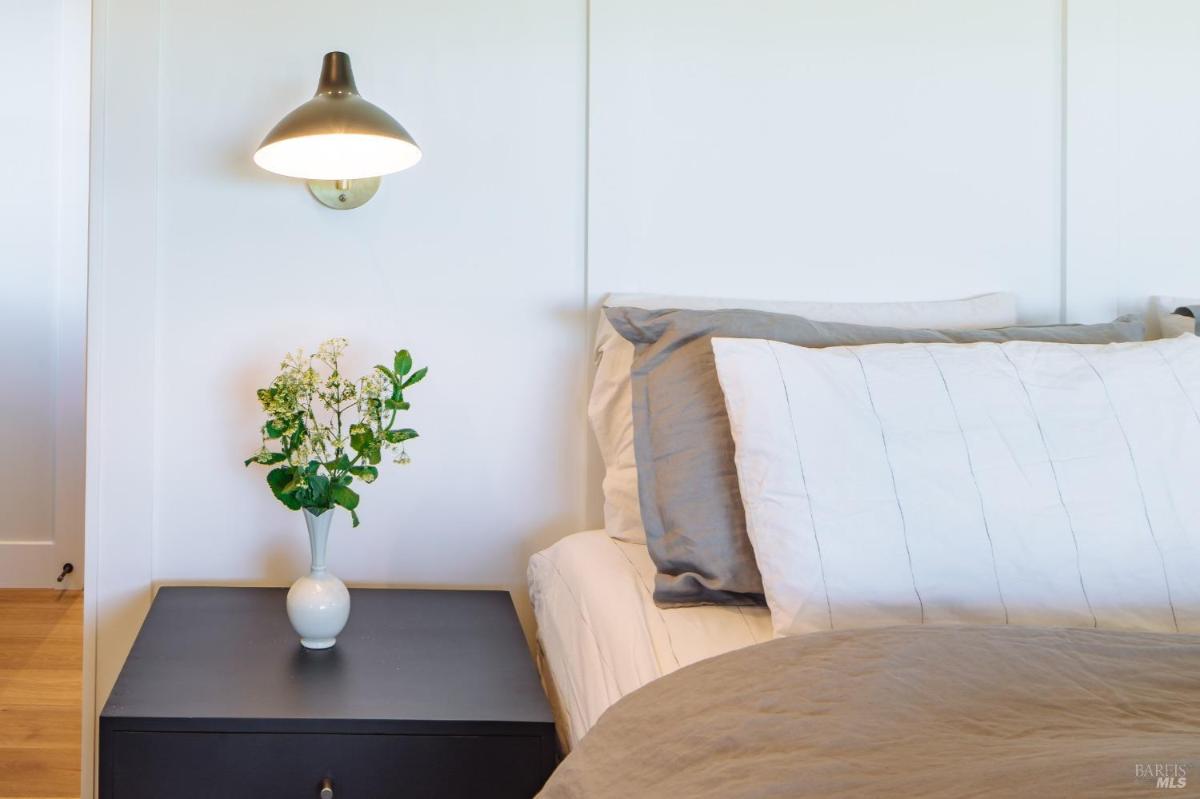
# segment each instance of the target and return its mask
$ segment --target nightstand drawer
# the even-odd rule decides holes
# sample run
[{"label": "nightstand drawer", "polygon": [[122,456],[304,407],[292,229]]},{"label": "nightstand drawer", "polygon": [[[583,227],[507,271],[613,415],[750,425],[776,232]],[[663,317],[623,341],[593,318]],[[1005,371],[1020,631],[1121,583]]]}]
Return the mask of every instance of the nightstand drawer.
[{"label": "nightstand drawer", "polygon": [[553,756],[544,737],[494,736],[268,733],[206,733],[120,731],[111,734],[111,769],[100,792],[104,799],[320,799],[322,780],[331,780],[334,799],[380,799],[384,797],[530,797],[537,793],[552,768]]}]

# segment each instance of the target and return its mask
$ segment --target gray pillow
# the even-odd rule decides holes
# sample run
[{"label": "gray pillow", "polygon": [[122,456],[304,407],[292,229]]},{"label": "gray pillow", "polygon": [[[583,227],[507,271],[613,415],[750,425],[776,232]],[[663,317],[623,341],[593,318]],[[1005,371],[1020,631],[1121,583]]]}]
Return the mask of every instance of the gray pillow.
[{"label": "gray pillow", "polygon": [[768,339],[808,347],[889,343],[945,343],[1020,340],[1093,344],[1143,340],[1144,325],[1133,317],[1122,317],[1112,323],[968,330],[897,329],[815,321],[796,316],[749,310],[650,310],[621,307],[604,309],[616,332],[636,346],[632,372],[634,443],[638,472],[640,510],[650,553],[657,567],[654,598],[660,606],[757,604],[763,602],[761,578],[747,534],[734,461],[734,447],[710,340],[713,336]]}]

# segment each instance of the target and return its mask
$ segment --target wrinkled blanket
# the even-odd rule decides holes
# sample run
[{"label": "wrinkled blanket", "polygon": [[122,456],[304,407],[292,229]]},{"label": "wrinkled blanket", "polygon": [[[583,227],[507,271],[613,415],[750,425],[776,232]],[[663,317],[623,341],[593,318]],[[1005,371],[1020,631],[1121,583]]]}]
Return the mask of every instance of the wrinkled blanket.
[{"label": "wrinkled blanket", "polygon": [[758,797],[1171,796],[1200,794],[1200,636],[1050,628],[917,626],[823,633],[776,640],[698,663],[648,684],[611,707],[552,776],[540,796],[544,799],[575,797],[668,797],[674,799]]}]

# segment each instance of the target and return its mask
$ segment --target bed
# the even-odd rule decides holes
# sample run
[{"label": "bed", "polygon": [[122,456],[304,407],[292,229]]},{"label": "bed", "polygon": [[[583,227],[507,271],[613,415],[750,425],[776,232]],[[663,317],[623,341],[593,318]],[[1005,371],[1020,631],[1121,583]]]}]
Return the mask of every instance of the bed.
[{"label": "bed", "polygon": [[[692,607],[662,607],[654,600],[656,567],[648,552],[639,503],[639,473],[635,459],[632,368],[637,348],[614,328],[603,312],[596,333],[596,372],[587,412],[606,471],[603,481],[605,529],[571,535],[530,559],[527,577],[537,623],[539,668],[558,719],[559,737],[565,752],[573,748],[611,704],[650,682],[692,663],[771,639],[770,612],[760,603],[713,606],[684,601]],[[960,328],[1008,325],[1016,322],[1016,300],[1011,294],[998,293],[947,301],[886,303],[835,303],[627,294],[608,295],[605,307],[718,309],[741,308],[866,324]]]},{"label": "bed", "polygon": [[651,599],[655,569],[645,545],[615,540],[601,530],[572,534],[531,558],[528,570],[529,589],[538,625],[539,668],[555,711],[558,731],[564,751],[570,751],[613,703],[648,683],[682,667],[730,651],[772,639],[770,615],[766,607],[702,607],[659,609]]},{"label": "bed", "polygon": [[1163,788],[1193,788],[1200,754],[1200,640],[1199,636],[993,626],[958,627],[909,626],[786,637],[711,659],[663,677],[617,703],[555,772],[541,795],[543,799],[605,799],[609,797],[660,797],[698,799],[758,799],[762,797],[864,797],[1062,796],[1113,797],[1163,795]]},{"label": "bed", "polygon": [[1200,338],[1147,341],[1142,321],[1127,316],[1102,324],[987,327],[982,321],[1008,312],[975,304],[907,309],[923,319],[942,315],[944,327],[924,328],[895,308],[820,309],[845,315],[884,314],[870,323],[817,321],[795,308],[621,306],[604,310],[613,334],[634,348],[603,353],[589,410],[605,462],[605,529],[572,535],[531,558],[529,574],[544,681],[558,711],[566,759],[544,788],[545,799],[618,796],[709,797],[958,796],[971,794],[1122,796],[1188,785],[1200,756],[1200,490],[1181,459],[1200,448]]}]

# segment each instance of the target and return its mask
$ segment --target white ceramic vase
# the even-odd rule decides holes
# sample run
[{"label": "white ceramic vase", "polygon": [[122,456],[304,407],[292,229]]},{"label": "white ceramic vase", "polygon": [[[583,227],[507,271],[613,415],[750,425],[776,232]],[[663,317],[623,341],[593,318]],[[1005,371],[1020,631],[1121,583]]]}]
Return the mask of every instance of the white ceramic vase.
[{"label": "white ceramic vase", "polygon": [[335,511],[331,509],[317,515],[304,508],[303,513],[309,534],[311,553],[311,568],[309,574],[300,578],[293,583],[287,595],[287,613],[292,626],[300,636],[302,646],[309,649],[328,649],[334,645],[337,637],[347,622],[350,610],[350,594],[342,581],[327,571],[325,562],[328,533]]}]

